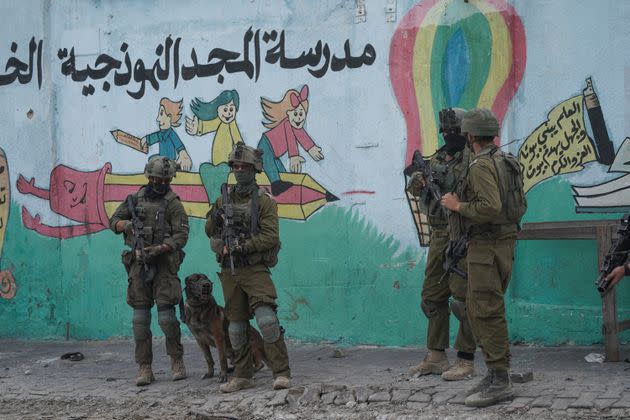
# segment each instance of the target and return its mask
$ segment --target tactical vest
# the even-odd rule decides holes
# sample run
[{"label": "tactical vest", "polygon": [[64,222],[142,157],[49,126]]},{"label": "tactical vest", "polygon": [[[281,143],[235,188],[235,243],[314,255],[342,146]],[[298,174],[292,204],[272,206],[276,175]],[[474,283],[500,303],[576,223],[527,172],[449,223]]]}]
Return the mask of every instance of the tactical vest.
[{"label": "tactical vest", "polygon": [[[179,197],[171,190],[167,192],[162,198],[153,198],[151,199],[146,196],[146,188],[142,188],[135,196],[132,196],[132,200],[135,205],[135,211],[136,215],[143,223],[143,230],[142,234],[145,246],[162,244],[164,239],[171,236],[171,227],[166,218],[166,209],[169,202]],[[130,246],[133,246],[133,237],[125,237],[125,243]]]},{"label": "tactical vest", "polygon": [[[456,185],[458,180],[467,167],[469,153],[465,150],[456,153],[451,160],[445,161],[446,151],[440,148],[435,157],[430,160],[429,166],[433,174],[435,182],[439,185],[442,194],[453,191]],[[432,199],[428,208],[428,218],[430,226],[446,226],[448,222],[447,213],[440,203]]]},{"label": "tactical vest", "polygon": [[497,148],[492,152],[488,154],[479,156],[483,159],[492,159],[499,181],[499,185],[502,204],[502,209],[500,217],[493,224],[508,224],[512,223],[519,224],[527,209],[527,202],[524,190],[524,183],[521,166],[517,158],[513,155]]},{"label": "tactical vest", "polygon": [[[233,213],[234,229],[239,238],[248,239],[257,234],[259,228],[258,224],[259,214],[259,200],[266,191],[265,189],[259,188],[258,193],[250,196],[249,200],[238,203],[234,202],[232,194],[233,191],[231,187],[228,192]],[[268,267],[274,267],[277,263],[280,244],[272,249],[262,252],[254,252],[243,255],[245,265],[254,265],[262,263]],[[213,249],[217,255],[218,262],[222,262],[222,246],[217,250],[213,244]]]},{"label": "tactical vest", "polygon": [[[491,160],[497,173],[498,184],[502,206],[500,215],[490,223],[482,224],[472,224],[467,218],[461,218],[462,226],[462,233],[471,237],[483,237],[494,238],[508,234],[514,234],[520,230],[519,223],[527,208],[527,204],[524,191],[522,171],[519,163],[516,157],[509,153],[501,151],[498,147],[491,151],[475,157],[471,164],[478,160]],[[461,183],[457,191],[462,201],[466,201],[470,198],[463,195],[464,183]]]}]

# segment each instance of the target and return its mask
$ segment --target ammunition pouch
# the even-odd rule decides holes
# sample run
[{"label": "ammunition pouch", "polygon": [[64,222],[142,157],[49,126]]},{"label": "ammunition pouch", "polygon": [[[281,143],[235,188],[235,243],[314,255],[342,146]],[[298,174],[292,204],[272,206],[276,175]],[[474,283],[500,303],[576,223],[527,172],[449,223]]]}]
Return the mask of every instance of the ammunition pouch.
[{"label": "ammunition pouch", "polygon": [[278,262],[278,255],[281,248],[281,244],[280,243],[274,247],[263,252],[256,252],[249,254],[245,256],[247,260],[248,265],[252,265],[261,264],[261,263],[270,268],[276,266]]},{"label": "ammunition pouch", "polygon": [[126,250],[122,252],[121,257],[122,263],[128,275],[130,274],[131,267],[134,259],[133,252],[128,250]]},{"label": "ammunition pouch", "polygon": [[178,250],[173,252],[169,252],[167,255],[167,259],[169,271],[173,274],[177,274],[185,256],[184,250]]},{"label": "ammunition pouch", "polygon": [[214,236],[210,239],[210,246],[213,252],[219,256],[222,255],[223,250],[224,246],[224,242],[221,238]]}]

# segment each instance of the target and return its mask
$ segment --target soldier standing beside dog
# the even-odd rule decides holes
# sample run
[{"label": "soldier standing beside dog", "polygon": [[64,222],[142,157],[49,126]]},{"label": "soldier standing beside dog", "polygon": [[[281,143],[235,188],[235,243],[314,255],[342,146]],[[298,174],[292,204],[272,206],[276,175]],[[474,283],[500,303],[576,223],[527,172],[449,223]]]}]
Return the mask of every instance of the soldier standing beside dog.
[{"label": "soldier standing beside dog", "polygon": [[[236,185],[228,187],[227,183],[222,186],[222,196],[218,198],[208,216],[205,229],[221,267],[220,277],[225,301],[225,313],[229,321],[228,333],[235,353],[234,363],[235,367],[234,376],[228,383],[221,385],[220,392],[229,393],[254,386],[252,358],[248,334],[249,319],[254,315],[263,338],[265,354],[270,363],[274,378],[273,389],[287,389],[290,385],[290,373],[288,352],[276,312],[276,291],[270,275],[269,267],[275,266],[280,245],[277,209],[277,203],[256,184],[255,176],[262,171],[262,152],[239,142],[228,156],[228,163],[236,179]],[[226,237],[227,228],[231,230],[234,237]]]},{"label": "soldier standing beside dog", "polygon": [[[175,306],[181,301],[181,285],[177,274],[184,257],[183,249],[188,239],[189,228],[187,215],[178,197],[170,188],[170,183],[176,171],[176,162],[162,156],[155,156],[148,161],[144,172],[149,180],[148,184],[129,196],[117,209],[110,220],[110,228],[117,234],[124,233],[125,243],[131,246],[133,251],[123,251],[123,262],[128,273],[127,303],[134,309],[132,323],[135,342],[135,359],[140,368],[136,382],[138,386],[147,385],[155,380],[151,367],[152,359],[151,306],[157,304],[158,322],[165,336],[167,353],[171,359],[172,380],[180,380],[186,378],[180,328],[175,312]],[[139,245],[144,241],[144,249]]]},{"label": "soldier standing beside dog", "polygon": [[509,375],[510,357],[504,297],[512,271],[518,224],[527,206],[524,194],[520,166],[514,157],[499,150],[492,140],[500,133],[498,121],[492,112],[486,109],[473,109],[465,114],[462,120],[462,132],[467,133],[467,139],[474,152],[466,178],[456,187],[456,193],[446,193],[442,199],[442,205],[461,216],[462,230],[468,239],[467,265],[468,279],[468,289],[466,303],[469,320],[477,343],[482,349],[488,371],[486,377],[478,384],[467,392],[466,405],[481,407],[491,405],[514,397]]},{"label": "soldier standing beside dog", "polygon": [[[428,353],[420,364],[412,367],[411,371],[420,375],[435,374],[441,375],[443,379],[453,381],[467,379],[474,375],[474,363],[475,341],[465,312],[466,280],[455,273],[446,274],[444,268],[444,256],[449,240],[447,212],[426,188],[426,182],[421,172],[413,172],[407,189],[411,194],[421,197],[421,203],[425,204],[431,231],[431,238],[427,259],[422,294],[421,308],[428,320],[427,341]],[[452,191],[458,179],[468,167],[470,152],[466,146],[466,141],[461,132],[461,120],[466,110],[448,108],[439,112],[440,129],[445,143],[428,162],[429,167],[433,174],[434,180],[442,193]],[[449,344],[449,307],[460,323],[454,346],[458,351],[456,362],[450,367],[445,351]]]}]

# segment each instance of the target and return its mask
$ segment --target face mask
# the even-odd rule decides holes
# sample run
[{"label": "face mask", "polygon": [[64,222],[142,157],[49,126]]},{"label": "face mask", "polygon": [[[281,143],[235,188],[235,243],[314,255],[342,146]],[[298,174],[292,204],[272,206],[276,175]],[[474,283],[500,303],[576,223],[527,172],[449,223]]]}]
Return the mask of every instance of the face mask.
[{"label": "face mask", "polygon": [[255,180],[255,174],[257,174],[253,171],[236,171],[235,170],[234,175],[238,184],[246,186],[252,184]]},{"label": "face mask", "polygon": [[447,134],[444,139],[445,140],[446,150],[448,154],[452,156],[456,153],[462,150],[465,146],[467,142],[465,137],[460,134],[451,133],[453,134]]},{"label": "face mask", "polygon": [[161,195],[165,195],[169,190],[170,188],[170,184],[166,183],[162,184],[152,183],[150,183],[151,191],[152,189],[153,194],[161,196]]}]

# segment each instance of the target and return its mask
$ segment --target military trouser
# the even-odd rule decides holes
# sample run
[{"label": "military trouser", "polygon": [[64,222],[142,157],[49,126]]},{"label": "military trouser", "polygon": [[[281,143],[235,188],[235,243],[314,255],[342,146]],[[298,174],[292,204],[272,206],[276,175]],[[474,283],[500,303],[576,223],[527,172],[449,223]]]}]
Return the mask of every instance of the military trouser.
[{"label": "military trouser", "polygon": [[156,262],[157,272],[149,283],[140,278],[140,264],[136,261],[130,266],[127,294],[127,302],[134,310],[132,323],[135,343],[135,359],[138,364],[152,364],[152,358],[151,309],[155,302],[158,310],[158,323],[165,336],[167,355],[175,357],[182,357],[183,351],[180,326],[175,314],[175,307],[181,299],[181,287],[177,272],[178,267],[173,267],[165,257]]},{"label": "military trouser", "polygon": [[230,323],[230,337],[235,353],[234,364],[236,377],[247,378],[253,377],[253,361],[246,324],[255,315],[263,339],[265,356],[269,362],[274,377],[281,376],[290,377],[290,371],[288,353],[284,339],[284,335],[276,314],[276,303],[277,294],[270,275],[269,269],[263,265],[255,265],[235,268],[235,275],[231,274],[230,268],[224,268],[219,275],[225,300],[225,314]]},{"label": "military trouser", "polygon": [[[424,281],[422,291],[422,308],[428,319],[427,342],[427,348],[434,350],[443,350],[449,347],[449,296],[460,302],[466,302],[466,280],[454,273],[444,277],[443,263],[444,259],[444,252],[449,242],[448,233],[443,229],[433,229],[426,264]],[[476,348],[474,337],[467,318],[462,316],[454,345],[455,349],[468,353],[474,353]],[[466,266],[466,260],[461,260],[458,266],[464,270]]]},{"label": "military trouser", "polygon": [[505,314],[504,295],[510,279],[514,259],[515,239],[500,239],[498,240],[470,240],[467,253],[468,274],[467,312],[474,336],[484,355],[487,367],[494,369],[509,369],[510,359],[507,322]]}]

